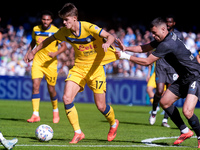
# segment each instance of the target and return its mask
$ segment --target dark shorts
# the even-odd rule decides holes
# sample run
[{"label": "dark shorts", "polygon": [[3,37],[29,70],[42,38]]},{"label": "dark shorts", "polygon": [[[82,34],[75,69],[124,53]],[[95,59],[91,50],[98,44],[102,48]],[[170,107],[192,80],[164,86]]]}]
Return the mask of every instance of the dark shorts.
[{"label": "dark shorts", "polygon": [[199,99],[200,95],[200,81],[196,80],[192,81],[191,82],[186,84],[182,84],[182,83],[178,78],[178,80],[171,84],[169,88],[168,89],[177,96],[181,98],[185,98],[187,95],[188,94],[196,95]]},{"label": "dark shorts", "polygon": [[161,65],[156,65],[156,71],[155,69],[156,75],[156,83],[166,83],[171,84],[175,81],[177,80],[178,76],[178,75],[172,67],[164,67]]}]

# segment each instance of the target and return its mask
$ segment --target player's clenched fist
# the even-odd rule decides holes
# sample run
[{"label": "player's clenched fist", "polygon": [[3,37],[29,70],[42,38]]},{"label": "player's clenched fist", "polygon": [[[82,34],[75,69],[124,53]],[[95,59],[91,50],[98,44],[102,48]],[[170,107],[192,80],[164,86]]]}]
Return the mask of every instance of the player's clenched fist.
[{"label": "player's clenched fist", "polygon": [[34,55],[32,51],[28,54],[27,59],[28,57],[28,62],[32,61],[34,57]]}]

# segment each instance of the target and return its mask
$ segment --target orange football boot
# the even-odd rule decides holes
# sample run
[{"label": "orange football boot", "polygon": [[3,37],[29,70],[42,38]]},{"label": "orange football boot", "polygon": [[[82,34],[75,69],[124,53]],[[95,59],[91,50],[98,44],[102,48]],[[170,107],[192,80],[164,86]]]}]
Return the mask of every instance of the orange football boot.
[{"label": "orange football boot", "polygon": [[174,143],[174,145],[180,144],[181,143],[192,136],[193,136],[194,133],[190,130],[189,131],[189,132],[182,134],[180,136]]},{"label": "orange football boot", "polygon": [[83,132],[79,133],[81,134],[75,132],[75,134],[71,142],[68,143],[73,144],[75,144],[79,142],[81,140],[85,138],[85,136]]},{"label": "orange football boot", "polygon": [[107,136],[107,140],[110,141],[114,140],[114,138],[115,138],[117,134],[117,130],[119,123],[120,122],[116,119],[115,118],[116,123],[116,127],[115,128],[111,127],[110,128],[109,132]]},{"label": "orange football boot", "polygon": [[33,114],[31,118],[26,121],[30,123],[39,122],[40,121],[40,117]]},{"label": "orange football boot", "polygon": [[198,148],[200,148],[200,140],[198,140]]}]

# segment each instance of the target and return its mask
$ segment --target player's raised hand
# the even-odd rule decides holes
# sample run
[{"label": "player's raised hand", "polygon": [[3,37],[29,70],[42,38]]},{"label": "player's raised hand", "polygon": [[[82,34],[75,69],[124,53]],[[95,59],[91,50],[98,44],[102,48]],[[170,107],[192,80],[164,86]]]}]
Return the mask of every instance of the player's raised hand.
[{"label": "player's raised hand", "polygon": [[116,38],[114,42],[115,46],[119,48],[123,51],[127,50],[126,49],[126,48],[119,38]]},{"label": "player's raised hand", "polygon": [[107,52],[107,48],[108,49],[110,45],[106,43],[102,44],[102,46],[103,50],[104,48],[104,52]]}]

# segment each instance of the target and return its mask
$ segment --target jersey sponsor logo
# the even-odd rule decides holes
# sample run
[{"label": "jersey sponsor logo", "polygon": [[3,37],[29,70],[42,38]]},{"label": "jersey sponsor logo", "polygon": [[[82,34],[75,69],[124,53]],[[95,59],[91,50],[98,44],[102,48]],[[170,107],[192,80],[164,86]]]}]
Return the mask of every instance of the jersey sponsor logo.
[{"label": "jersey sponsor logo", "polygon": [[90,44],[88,45],[79,45],[79,46],[78,50],[82,51],[95,49],[98,47],[94,44],[95,45]]},{"label": "jersey sponsor logo", "polygon": [[88,51],[83,52],[84,56],[88,56],[93,54],[97,52],[93,49],[94,50]]}]

